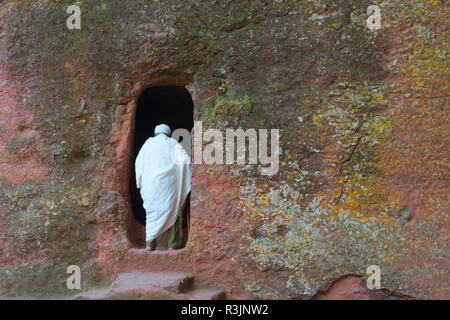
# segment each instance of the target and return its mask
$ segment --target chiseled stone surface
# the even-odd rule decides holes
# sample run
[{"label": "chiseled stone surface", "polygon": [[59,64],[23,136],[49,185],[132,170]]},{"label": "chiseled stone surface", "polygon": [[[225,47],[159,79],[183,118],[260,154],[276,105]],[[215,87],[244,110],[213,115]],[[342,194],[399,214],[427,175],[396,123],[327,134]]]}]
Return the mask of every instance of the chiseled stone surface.
[{"label": "chiseled stone surface", "polygon": [[[382,29],[374,32],[366,28],[367,8],[373,2],[362,0],[195,1],[143,0],[112,1],[84,0],[78,2],[82,10],[82,29],[69,31],[65,25],[66,9],[73,1],[10,0],[0,2],[0,295],[4,297],[27,296],[74,295],[66,286],[68,265],[81,266],[83,291],[112,283],[119,273],[141,271],[190,273],[199,281],[223,289],[230,298],[374,298],[449,298],[448,201],[448,4],[437,0],[381,1]],[[156,85],[185,85],[193,96],[196,120],[202,120],[204,128],[279,128],[281,135],[280,171],[273,177],[260,176],[257,166],[194,165],[191,234],[187,247],[176,252],[152,254],[141,251],[142,228],[131,219],[128,186],[134,108],[139,94],[146,87]],[[365,292],[366,268],[371,265],[380,266],[382,291],[377,294]]]},{"label": "chiseled stone surface", "polygon": [[76,295],[73,299],[82,300],[114,300],[121,299],[146,300],[150,299],[155,300],[163,299],[190,300],[216,300],[225,298],[224,292],[219,289],[196,285],[193,277],[187,274],[170,272],[132,272],[119,274],[116,280],[108,287],[87,291]]}]

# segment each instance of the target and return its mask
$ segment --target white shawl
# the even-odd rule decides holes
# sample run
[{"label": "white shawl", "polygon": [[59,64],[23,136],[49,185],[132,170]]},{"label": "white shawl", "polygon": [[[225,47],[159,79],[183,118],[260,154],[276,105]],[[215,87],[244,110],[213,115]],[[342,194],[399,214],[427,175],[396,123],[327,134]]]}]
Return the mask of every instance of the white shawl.
[{"label": "white shawl", "polygon": [[150,138],[145,142],[138,155],[135,162],[136,178],[137,187],[140,191],[146,212],[146,241],[152,241],[168,229],[175,223],[177,218],[181,213],[185,200],[191,189],[191,169],[190,158],[179,143],[175,140],[163,134],[160,134],[153,138]]}]

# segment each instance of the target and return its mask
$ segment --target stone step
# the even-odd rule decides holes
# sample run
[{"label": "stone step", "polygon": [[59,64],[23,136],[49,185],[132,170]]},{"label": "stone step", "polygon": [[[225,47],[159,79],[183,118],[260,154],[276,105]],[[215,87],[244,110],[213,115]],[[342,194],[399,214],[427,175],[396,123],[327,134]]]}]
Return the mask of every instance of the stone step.
[{"label": "stone step", "polygon": [[193,282],[193,277],[187,274],[171,272],[132,272],[119,274],[115,281],[109,287],[96,289],[81,293],[75,296],[75,299],[86,300],[102,300],[106,299],[111,300],[119,300],[123,299],[130,300],[162,300],[212,300],[225,299],[225,293],[219,289],[196,286]]},{"label": "stone step", "polygon": [[219,289],[205,288],[198,288],[183,295],[183,300],[225,300],[226,296],[225,297],[225,292]]}]

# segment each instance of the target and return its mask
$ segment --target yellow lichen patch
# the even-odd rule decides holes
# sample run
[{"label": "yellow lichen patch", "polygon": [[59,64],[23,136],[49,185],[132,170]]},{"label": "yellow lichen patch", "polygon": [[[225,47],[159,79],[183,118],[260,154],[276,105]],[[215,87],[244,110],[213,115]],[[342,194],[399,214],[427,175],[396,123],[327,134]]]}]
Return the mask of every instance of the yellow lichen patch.
[{"label": "yellow lichen patch", "polygon": [[378,148],[393,129],[389,117],[375,111],[387,104],[389,93],[392,89],[387,86],[359,86],[355,84],[349,88],[341,89],[338,98],[333,98],[326,102],[326,106],[317,112],[316,117],[321,120],[314,121],[322,130],[326,130],[331,138],[330,143],[325,149],[327,153],[324,160],[330,181],[334,183],[336,189],[331,189],[325,197],[333,196],[336,200],[335,212],[349,212],[352,216],[365,221],[385,210],[390,205],[386,200],[386,190],[383,178],[385,173],[379,161]]},{"label": "yellow lichen patch", "polygon": [[387,176],[387,184],[391,186],[387,192],[391,199],[395,198],[416,206],[418,210],[430,217],[441,217],[443,212],[448,212],[448,183],[443,178],[448,169],[448,151],[450,147],[448,132],[448,117],[449,93],[448,74],[450,69],[448,59],[449,53],[448,32],[446,24],[448,12],[440,1],[429,0],[423,1],[409,0],[404,3],[403,9],[393,14],[397,8],[393,3],[386,13],[398,25],[412,22],[412,26],[397,37],[399,52],[405,52],[390,65],[391,72],[397,75],[399,92],[392,100],[391,104],[397,110],[392,117],[393,129],[388,142],[380,147],[380,162]]}]

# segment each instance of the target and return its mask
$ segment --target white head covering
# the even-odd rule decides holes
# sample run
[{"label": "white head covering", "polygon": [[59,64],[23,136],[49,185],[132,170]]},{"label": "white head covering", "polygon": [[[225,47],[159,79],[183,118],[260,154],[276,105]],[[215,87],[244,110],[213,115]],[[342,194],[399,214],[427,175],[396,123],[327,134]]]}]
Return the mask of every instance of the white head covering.
[{"label": "white head covering", "polygon": [[170,137],[170,136],[172,132],[169,126],[165,124],[161,124],[156,126],[154,132],[155,136],[156,136],[161,133],[166,135]]}]

